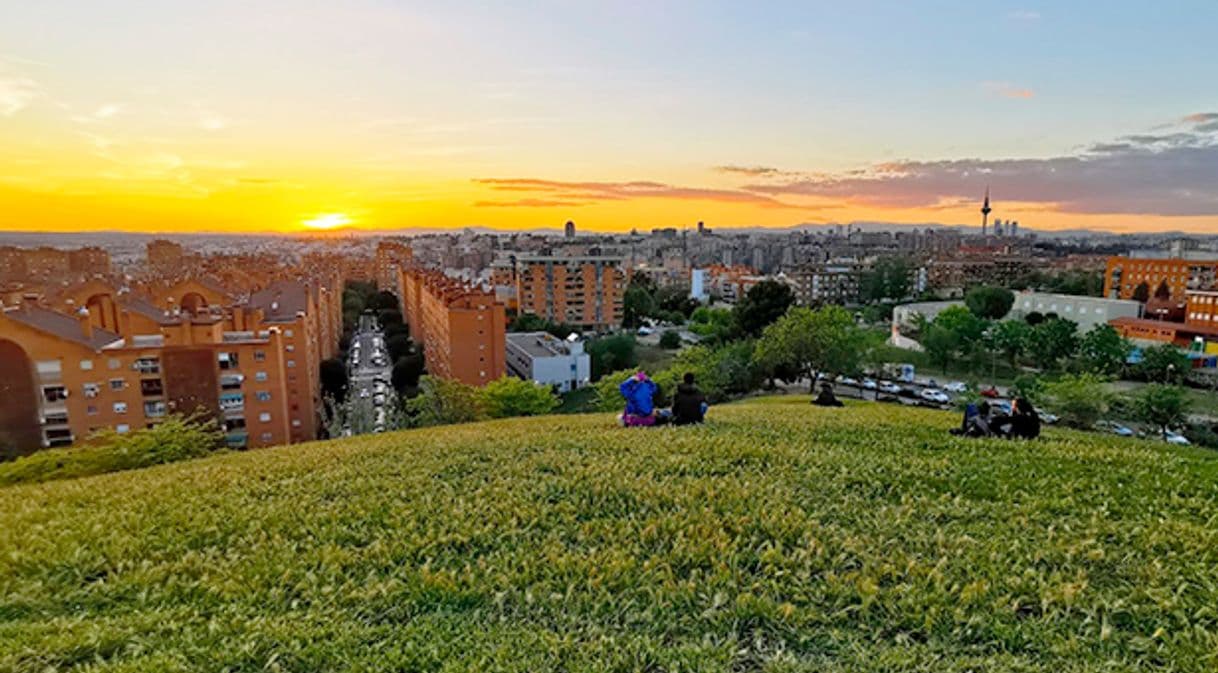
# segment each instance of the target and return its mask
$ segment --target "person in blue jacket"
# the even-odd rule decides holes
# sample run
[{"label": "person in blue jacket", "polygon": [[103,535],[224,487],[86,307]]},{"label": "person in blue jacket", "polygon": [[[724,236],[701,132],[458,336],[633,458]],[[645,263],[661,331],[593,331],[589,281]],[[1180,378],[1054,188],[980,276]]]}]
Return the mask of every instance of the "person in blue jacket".
[{"label": "person in blue jacket", "polygon": [[619,385],[619,389],[626,402],[625,410],[621,418],[623,425],[630,427],[655,425],[657,420],[654,397],[658,387],[642,370]]}]

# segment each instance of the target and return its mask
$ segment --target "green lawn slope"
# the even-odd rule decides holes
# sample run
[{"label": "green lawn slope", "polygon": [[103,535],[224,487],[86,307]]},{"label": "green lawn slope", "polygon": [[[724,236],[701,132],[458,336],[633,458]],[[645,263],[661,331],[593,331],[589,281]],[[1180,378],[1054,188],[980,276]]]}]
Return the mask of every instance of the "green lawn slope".
[{"label": "green lawn slope", "polygon": [[604,414],[517,419],[232,454],[124,473],[0,489],[0,671],[492,671],[1218,671],[1218,464],[1205,452],[1060,430],[1033,444],[949,438],[954,415],[861,403],[838,409],[812,408],[805,398],[772,398],[715,408],[706,427],[622,431]]}]

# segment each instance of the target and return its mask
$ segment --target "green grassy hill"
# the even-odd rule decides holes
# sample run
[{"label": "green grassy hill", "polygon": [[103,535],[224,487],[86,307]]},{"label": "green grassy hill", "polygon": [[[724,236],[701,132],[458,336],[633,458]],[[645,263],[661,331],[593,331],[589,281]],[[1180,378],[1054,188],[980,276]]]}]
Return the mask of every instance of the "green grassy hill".
[{"label": "green grassy hill", "polygon": [[805,398],[773,398],[716,408],[705,428],[621,430],[604,414],[517,419],[240,453],[104,476],[0,489],[0,671],[96,670],[100,671],[249,670],[318,671],[625,671],[1212,671],[1218,669],[1218,463],[1204,452],[1057,430],[1035,444],[955,439],[946,434],[954,415],[864,403],[837,410],[810,408]]}]

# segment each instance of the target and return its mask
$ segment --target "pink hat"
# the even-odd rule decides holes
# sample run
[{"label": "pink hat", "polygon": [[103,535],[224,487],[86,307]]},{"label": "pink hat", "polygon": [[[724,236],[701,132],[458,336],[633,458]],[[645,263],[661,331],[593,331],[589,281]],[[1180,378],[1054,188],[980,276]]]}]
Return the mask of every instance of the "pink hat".
[{"label": "pink hat", "polygon": [[641,370],[636,373],[635,378],[639,381],[644,381],[648,379],[647,374]]}]

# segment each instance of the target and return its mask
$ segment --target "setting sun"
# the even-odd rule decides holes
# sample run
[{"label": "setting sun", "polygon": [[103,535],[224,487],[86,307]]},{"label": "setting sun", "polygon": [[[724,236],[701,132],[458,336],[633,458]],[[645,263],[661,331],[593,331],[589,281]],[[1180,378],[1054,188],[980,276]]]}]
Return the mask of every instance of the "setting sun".
[{"label": "setting sun", "polygon": [[304,220],[302,223],[304,227],[317,230],[331,230],[351,224],[351,218],[345,214],[339,213],[326,213]]}]

